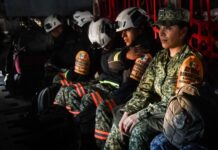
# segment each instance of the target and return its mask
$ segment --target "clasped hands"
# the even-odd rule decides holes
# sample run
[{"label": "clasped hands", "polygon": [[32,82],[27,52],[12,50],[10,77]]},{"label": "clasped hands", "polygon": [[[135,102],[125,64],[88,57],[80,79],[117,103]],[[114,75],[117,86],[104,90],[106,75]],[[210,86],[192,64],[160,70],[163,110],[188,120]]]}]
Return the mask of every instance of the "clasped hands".
[{"label": "clasped hands", "polygon": [[131,132],[135,125],[139,122],[138,117],[138,115],[136,113],[129,116],[127,112],[124,112],[124,113],[120,121],[118,127],[119,125],[119,130],[123,135],[127,135],[128,136]]}]

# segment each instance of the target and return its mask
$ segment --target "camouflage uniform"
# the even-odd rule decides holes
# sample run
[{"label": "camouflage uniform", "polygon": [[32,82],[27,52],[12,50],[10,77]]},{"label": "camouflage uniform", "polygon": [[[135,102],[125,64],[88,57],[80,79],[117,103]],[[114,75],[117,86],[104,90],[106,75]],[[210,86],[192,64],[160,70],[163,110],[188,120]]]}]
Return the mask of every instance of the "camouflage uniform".
[{"label": "camouflage uniform", "polygon": [[[55,100],[54,104],[55,104],[66,107],[70,113],[76,116],[77,115],[81,112],[86,110],[86,108],[88,112],[88,102],[90,106],[90,107],[95,106],[96,108],[98,104],[101,103],[101,100],[99,101],[99,96],[101,97],[100,99],[104,99],[103,98],[102,96],[106,95],[117,88],[116,86],[119,86],[119,81],[122,77],[119,76],[121,75],[117,73],[113,73],[109,71],[107,65],[107,60],[110,55],[113,51],[111,52],[107,52],[101,55],[101,68],[103,68],[99,81],[97,80],[87,82],[83,82],[79,83],[80,82],[73,83],[68,86],[63,86],[58,93],[55,98]],[[110,82],[105,82],[106,80]],[[119,51],[121,50],[116,50]],[[98,95],[95,94],[97,93]],[[97,103],[96,101],[97,98]]]},{"label": "camouflage uniform", "polygon": [[55,103],[59,105],[60,106],[64,106],[70,113],[74,115],[74,117],[78,117],[80,121],[80,124],[82,132],[85,133],[92,132],[94,128],[95,114],[96,107],[103,102],[108,100],[109,96],[108,98],[109,93],[117,88],[109,84],[102,83],[96,82],[98,83],[85,82],[83,83],[75,83],[78,84],[73,86],[67,87],[61,87],[61,88],[56,96],[55,101]]},{"label": "camouflage uniform", "polygon": [[[129,149],[131,150],[136,148],[139,149],[144,149],[149,148],[149,143],[154,136],[160,131],[162,130],[162,126],[164,114],[170,97],[176,94],[175,93],[179,69],[183,62],[190,56],[197,56],[190,50],[189,46],[185,45],[174,57],[169,57],[169,50],[165,49],[157,53],[156,57],[154,57],[148,68],[143,76],[137,89],[133,94],[133,96],[128,102],[123,109],[129,115],[137,113],[139,121],[139,123],[135,125],[129,137]],[[118,150],[124,148],[123,146],[127,144],[125,140],[123,140],[122,136],[118,129],[116,125],[113,125],[113,128],[112,128],[105,145],[105,149],[109,150],[114,149]]]},{"label": "camouflage uniform", "polygon": [[[135,64],[130,65],[127,69],[123,71],[123,74],[125,74],[125,77],[123,77],[123,82],[118,89],[113,91],[110,95],[107,96],[110,96],[106,99],[100,104],[98,106],[96,109],[95,126],[95,134],[96,142],[98,147],[103,148],[108,135],[110,130],[113,123],[113,117],[112,112],[115,106],[123,104],[127,102],[130,98],[138,85],[139,81],[141,78],[146,68],[150,62],[152,58],[151,54],[146,52],[143,56],[136,59]],[[137,74],[138,74],[137,79],[132,76],[131,72],[135,72],[130,70],[134,70],[134,67],[138,65],[136,61],[143,60],[143,67],[139,70],[141,70],[141,75],[138,71]],[[149,49],[151,51],[150,45],[145,45],[147,46],[143,48]],[[139,37],[145,41],[147,41],[148,40],[143,38]],[[128,72],[130,73],[126,73],[126,70],[130,71]]]},{"label": "camouflage uniform", "polygon": [[91,92],[93,90],[90,87],[92,83],[93,82],[80,82],[82,83],[76,82],[78,83],[74,83],[69,86],[62,86],[58,92],[55,98],[54,104],[65,107],[73,114],[76,115],[80,112],[80,104],[79,102],[82,97],[86,94]]}]

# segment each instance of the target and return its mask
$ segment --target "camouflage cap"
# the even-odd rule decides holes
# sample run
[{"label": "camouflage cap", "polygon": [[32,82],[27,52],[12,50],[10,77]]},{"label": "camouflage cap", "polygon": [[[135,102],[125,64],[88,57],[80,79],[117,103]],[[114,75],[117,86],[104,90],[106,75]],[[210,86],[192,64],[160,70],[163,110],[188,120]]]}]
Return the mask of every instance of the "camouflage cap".
[{"label": "camouflage cap", "polygon": [[169,7],[165,7],[167,8],[160,9],[158,13],[158,20],[153,24],[159,26],[159,25],[163,25],[168,26],[178,24],[180,22],[187,22],[188,24],[189,20],[189,11],[185,9],[177,9]]}]

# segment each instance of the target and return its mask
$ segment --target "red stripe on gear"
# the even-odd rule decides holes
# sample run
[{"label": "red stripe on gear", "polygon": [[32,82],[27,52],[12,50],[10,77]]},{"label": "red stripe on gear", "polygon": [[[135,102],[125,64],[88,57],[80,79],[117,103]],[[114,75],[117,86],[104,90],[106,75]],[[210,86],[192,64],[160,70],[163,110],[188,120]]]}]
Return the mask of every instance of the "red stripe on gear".
[{"label": "red stripe on gear", "polygon": [[60,80],[61,85],[64,86],[65,86],[65,84],[63,80]]},{"label": "red stripe on gear", "polygon": [[106,140],[109,134],[109,132],[105,132],[100,130],[95,129],[95,135],[94,135],[96,139],[102,140]]},{"label": "red stripe on gear", "polygon": [[98,106],[98,102],[96,97],[95,92],[93,92],[89,95],[91,95],[92,99],[94,102],[97,108]]},{"label": "red stripe on gear", "polygon": [[71,115],[72,113],[74,117],[75,116],[79,114],[81,112],[79,111],[73,111],[71,107],[69,106],[65,106],[65,107]]},{"label": "red stripe on gear", "polygon": [[95,132],[99,134],[108,135],[109,135],[109,132],[107,132],[95,129]]},{"label": "red stripe on gear", "polygon": [[94,137],[97,139],[102,140],[106,140],[107,138],[108,137],[103,137],[95,134]]},{"label": "red stripe on gear", "polygon": [[98,99],[100,105],[103,101],[103,100],[100,94],[98,93],[100,92],[95,91],[97,92],[95,92]]},{"label": "red stripe on gear", "polygon": [[65,106],[65,107],[67,110],[71,110],[71,107],[69,106]]},{"label": "red stripe on gear", "polygon": [[84,86],[80,83],[78,83],[79,86],[84,96],[86,93]]},{"label": "red stripe on gear", "polygon": [[70,113],[74,115],[74,116],[79,114],[80,112],[81,111],[76,111],[68,110],[69,112]]},{"label": "red stripe on gear", "polygon": [[112,99],[110,101],[113,107],[117,106],[116,105],[115,101]]},{"label": "red stripe on gear", "polygon": [[81,97],[82,97],[82,93],[81,93],[77,84],[73,84],[73,87],[74,85],[76,92],[77,90],[77,94]]},{"label": "red stripe on gear", "polygon": [[112,112],[113,108],[113,107],[109,100],[107,100],[105,101],[111,112]]},{"label": "red stripe on gear", "polygon": [[65,79],[64,78],[65,85],[68,86],[69,86],[69,84],[67,80]]}]

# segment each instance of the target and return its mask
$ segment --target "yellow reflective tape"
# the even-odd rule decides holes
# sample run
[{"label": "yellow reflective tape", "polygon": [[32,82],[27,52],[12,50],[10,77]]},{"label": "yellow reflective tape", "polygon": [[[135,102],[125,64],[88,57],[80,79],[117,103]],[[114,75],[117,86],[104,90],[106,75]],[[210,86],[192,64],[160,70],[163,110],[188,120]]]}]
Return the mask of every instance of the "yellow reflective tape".
[{"label": "yellow reflective tape", "polygon": [[119,84],[116,83],[111,81],[105,80],[101,81],[98,81],[102,84],[109,84],[115,87],[115,88],[119,88]]},{"label": "yellow reflective tape", "polygon": [[67,80],[67,76],[70,70],[68,70],[64,73],[64,76]]},{"label": "yellow reflective tape", "polygon": [[121,51],[117,52],[114,56],[114,61],[119,61],[119,56],[121,53]]}]

